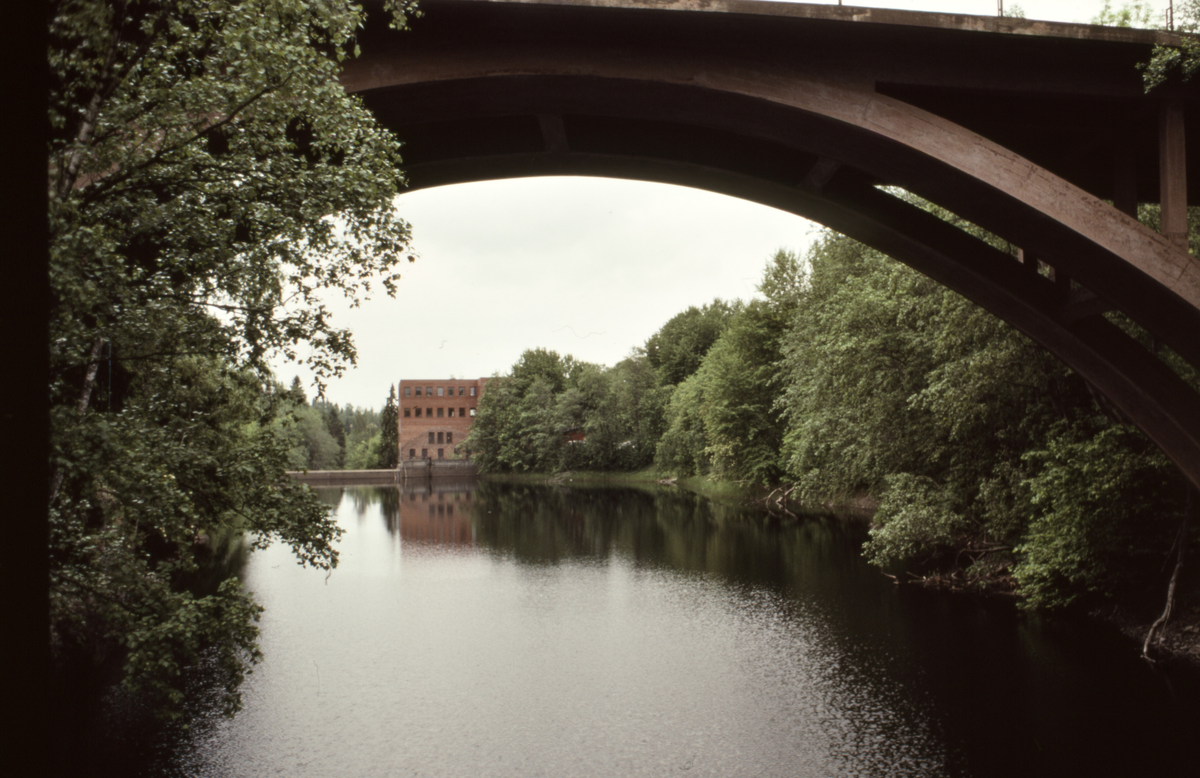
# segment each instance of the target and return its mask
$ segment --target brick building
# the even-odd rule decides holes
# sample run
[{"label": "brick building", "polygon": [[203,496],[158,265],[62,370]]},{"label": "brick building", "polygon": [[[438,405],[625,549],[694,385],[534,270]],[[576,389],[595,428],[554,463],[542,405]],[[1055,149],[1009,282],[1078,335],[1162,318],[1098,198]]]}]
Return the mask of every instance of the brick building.
[{"label": "brick building", "polygon": [[401,380],[399,386],[398,431],[401,459],[445,459],[462,458],[465,454],[462,447],[474,418],[477,406],[487,379],[463,380]]}]

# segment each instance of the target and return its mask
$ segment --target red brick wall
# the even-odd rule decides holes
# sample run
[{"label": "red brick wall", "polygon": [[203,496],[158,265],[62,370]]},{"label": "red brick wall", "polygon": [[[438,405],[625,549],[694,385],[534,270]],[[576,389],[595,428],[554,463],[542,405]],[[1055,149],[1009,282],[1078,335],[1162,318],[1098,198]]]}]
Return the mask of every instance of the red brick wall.
[{"label": "red brick wall", "polygon": [[473,535],[470,518],[474,503],[471,491],[461,492],[444,492],[436,491],[431,493],[408,492],[401,494],[399,508],[399,531],[402,539],[409,542],[432,541],[442,544],[463,545],[473,545]]},{"label": "red brick wall", "polygon": [[464,380],[442,379],[419,380],[405,379],[400,381],[398,409],[398,435],[401,459],[420,458],[424,455],[432,459],[462,458],[465,454],[462,445],[466,438],[487,379]]}]

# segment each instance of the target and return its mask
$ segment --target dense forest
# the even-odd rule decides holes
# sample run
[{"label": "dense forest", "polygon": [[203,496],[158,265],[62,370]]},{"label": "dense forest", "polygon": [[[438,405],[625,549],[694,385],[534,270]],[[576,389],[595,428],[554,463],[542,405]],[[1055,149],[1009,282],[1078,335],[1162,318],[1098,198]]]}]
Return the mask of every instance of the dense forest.
[{"label": "dense forest", "polygon": [[286,391],[277,387],[282,399],[279,410],[272,422],[273,432],[287,445],[287,464],[291,470],[361,470],[394,466],[394,453],[390,459],[382,444],[384,436],[383,417],[391,409],[394,428],[395,411],[394,396],[382,412],[369,408],[356,408],[351,404],[339,405],[317,397],[310,403],[297,376]]},{"label": "dense forest", "polygon": [[[537,348],[524,353],[509,374],[491,380],[468,442],[484,473],[649,469],[665,476],[701,476],[782,493],[804,506],[866,504],[875,507],[866,555],[878,564],[964,585],[1011,589],[1036,608],[1095,607],[1114,602],[1162,602],[1187,501],[1186,481],[1159,451],[1075,374],[1019,332],[970,302],[898,262],[839,234],[825,231],[804,256],[782,250],[768,260],[758,286],[762,299],[714,302],[682,311],[614,367],[601,367]],[[1175,367],[1198,387],[1197,373],[1176,359]]]}]

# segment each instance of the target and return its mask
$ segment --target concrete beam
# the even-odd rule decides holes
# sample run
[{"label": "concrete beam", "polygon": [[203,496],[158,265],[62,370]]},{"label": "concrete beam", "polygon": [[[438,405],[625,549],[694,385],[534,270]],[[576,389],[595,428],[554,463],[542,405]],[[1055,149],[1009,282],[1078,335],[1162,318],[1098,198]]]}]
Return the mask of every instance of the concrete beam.
[{"label": "concrete beam", "polygon": [[566,152],[570,150],[562,118],[556,115],[538,115],[538,120],[547,152]]},{"label": "concrete beam", "polygon": [[811,191],[818,192],[831,180],[842,164],[836,160],[826,157],[819,157],[810,169],[804,180],[800,183],[800,187]]},{"label": "concrete beam", "polygon": [[1087,318],[1105,313],[1114,309],[1112,304],[1088,290],[1082,288],[1078,288],[1071,291],[1059,310],[1056,317],[1068,326]]},{"label": "concrete beam", "polygon": [[1173,245],[1184,252],[1188,252],[1187,237],[1187,208],[1186,163],[1184,124],[1184,110],[1182,104],[1171,102],[1162,107],[1159,120],[1159,142],[1161,225],[1162,232]]}]

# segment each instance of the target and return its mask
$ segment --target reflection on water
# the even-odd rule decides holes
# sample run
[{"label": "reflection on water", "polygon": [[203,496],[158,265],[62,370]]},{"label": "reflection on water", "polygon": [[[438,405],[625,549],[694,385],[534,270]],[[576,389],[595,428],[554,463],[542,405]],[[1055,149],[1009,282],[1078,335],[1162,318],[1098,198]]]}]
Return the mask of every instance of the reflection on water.
[{"label": "reflection on water", "polygon": [[819,517],[786,524],[677,490],[543,488],[470,482],[429,482],[417,489],[352,488],[324,491],[347,532],[340,545],[341,564],[332,575],[297,567],[283,547],[253,554],[244,579],[267,609],[261,626],[266,660],[246,682],[246,710],[233,721],[220,720],[206,704],[201,676],[188,731],[105,735],[121,749],[120,775],[240,776],[543,775],[872,776],[1151,775],[1197,761],[1186,749],[1200,717],[1195,681],[1176,679],[1173,691],[1137,661],[1134,649],[1095,626],[1046,623],[1022,616],[1009,606],[895,586],[860,560],[862,529]]}]

